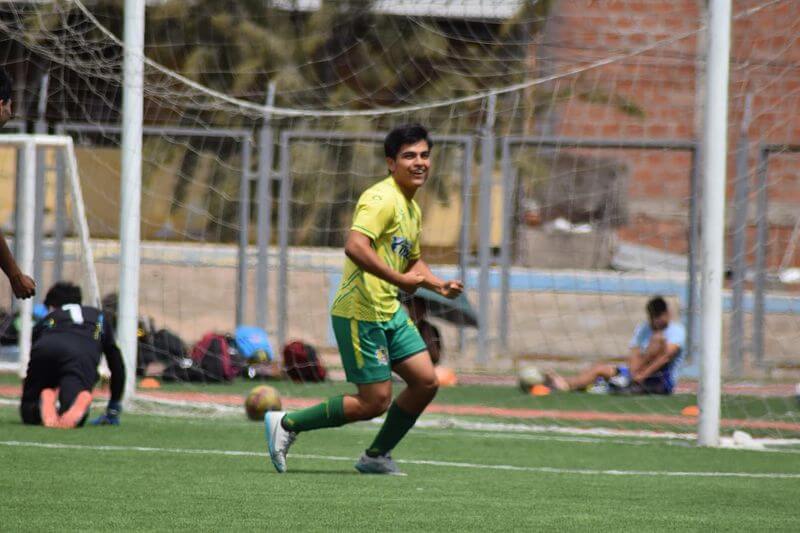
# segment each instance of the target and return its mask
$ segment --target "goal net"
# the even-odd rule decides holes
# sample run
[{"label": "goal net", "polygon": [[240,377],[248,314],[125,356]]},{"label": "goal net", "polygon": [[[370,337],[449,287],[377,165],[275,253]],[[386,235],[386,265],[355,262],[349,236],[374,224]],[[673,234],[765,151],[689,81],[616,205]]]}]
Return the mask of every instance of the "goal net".
[{"label": "goal net", "polygon": [[[700,173],[707,2],[696,0],[541,1],[443,0],[420,2],[285,0],[237,3],[169,0],[146,5],[140,321],[144,339],[168,332],[190,349],[210,333],[235,335],[237,325],[257,326],[269,333],[275,363],[248,364],[232,388],[209,385],[178,371],[170,384],[160,381],[176,355],[163,342],[137,370],[161,382],[161,390],[140,389],[138,397],[180,402],[211,392],[238,398],[258,379],[273,379],[292,407],[346,388],[328,315],[343,270],[343,245],[360,192],[386,175],[382,136],[398,123],[419,122],[430,127],[434,141],[432,177],[416,198],[423,210],[423,256],[443,278],[464,278],[469,308],[430,311],[441,340],[441,366],[454,370],[460,385],[441,392],[431,416],[503,423],[542,431],[598,429],[684,436],[695,432],[699,349]],[[800,437],[794,382],[800,381],[798,282],[800,237],[798,34],[800,5],[788,0],[736,1],[732,25],[724,324],[722,425],[725,435],[737,430],[775,439]],[[6,67],[15,79],[19,118],[73,139],[102,295],[114,294],[118,283],[120,120],[122,105],[122,1],[0,2],[0,27]],[[661,295],[684,332],[671,395],[609,394],[605,382],[588,383],[591,391],[534,396],[518,391],[518,373],[531,367],[571,379],[598,364],[626,365],[636,327],[647,321],[646,302]],[[282,360],[283,346],[294,339],[313,346],[330,371],[328,384],[287,385]],[[55,281],[44,273],[40,287]],[[6,177],[18,171],[7,162]]]}]

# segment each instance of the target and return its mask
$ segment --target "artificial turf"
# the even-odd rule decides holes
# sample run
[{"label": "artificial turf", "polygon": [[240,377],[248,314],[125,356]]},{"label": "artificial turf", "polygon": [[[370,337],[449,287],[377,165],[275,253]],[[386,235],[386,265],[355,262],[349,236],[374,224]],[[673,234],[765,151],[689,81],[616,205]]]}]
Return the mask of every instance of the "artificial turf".
[{"label": "artificial turf", "polygon": [[[288,474],[276,474],[266,456],[262,425],[237,416],[213,418],[184,418],[125,413],[120,427],[91,427],[69,431],[22,426],[13,407],[0,407],[0,522],[2,531],[124,530],[263,531],[465,531],[472,530],[509,531],[537,529],[580,530],[607,528],[624,531],[661,530],[798,530],[797,502],[800,497],[800,454],[697,448],[685,442],[611,439],[416,428],[394,452],[402,467],[407,477],[362,476],[351,466],[378,428],[372,422],[302,434],[290,452]],[[720,473],[793,474],[792,478],[723,477]]]},{"label": "artificial turf", "polygon": [[[583,393],[557,393],[536,397],[523,393],[516,386],[480,385],[460,385],[456,387],[441,387],[435,400],[435,404],[455,406],[478,406],[503,409],[522,409],[558,412],[580,412],[641,415],[666,415],[680,418],[683,408],[698,404],[695,394],[636,396],[602,395]],[[721,398],[721,418],[733,421],[789,422],[795,429],[780,427],[740,427],[757,437],[800,438],[800,402],[794,397],[739,395],[724,394]],[[276,380],[272,381],[254,381],[238,379],[230,383],[216,384],[190,383],[163,383],[157,391],[174,395],[201,393],[245,396],[250,389],[260,384],[267,384],[276,388],[283,397],[304,398],[323,398],[356,391],[352,384],[332,381],[316,384]],[[599,420],[541,416],[531,420],[536,423],[559,424],[585,428],[598,425],[615,428],[684,432],[692,429],[695,420],[685,417],[685,423],[671,423],[662,419],[649,422],[645,419],[631,422],[620,420],[605,423]],[[0,373],[0,385],[19,387],[19,377]],[[723,432],[728,434],[739,427],[735,423],[723,425]],[[395,393],[402,389],[402,383],[395,383]],[[153,391],[141,390],[145,395]]]}]

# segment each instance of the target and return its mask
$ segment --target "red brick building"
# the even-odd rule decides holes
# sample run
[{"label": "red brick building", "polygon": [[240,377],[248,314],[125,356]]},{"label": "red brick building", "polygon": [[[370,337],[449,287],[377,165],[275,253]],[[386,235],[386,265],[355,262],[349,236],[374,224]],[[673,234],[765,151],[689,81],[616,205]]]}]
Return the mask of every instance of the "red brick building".
[{"label": "red brick building", "polygon": [[[687,140],[701,137],[703,70],[705,0],[572,0],[554,2],[544,29],[535,47],[538,75],[554,74],[585,66],[584,72],[559,78],[551,86],[560,97],[540,127],[556,137]],[[770,3],[758,0],[734,0],[732,25],[728,151],[728,231],[730,235],[736,147],[747,94],[752,93],[752,119],[747,131],[750,142],[750,202],[748,236],[749,258],[752,262],[755,237],[755,199],[757,154],[759,143],[800,144],[800,1]],[[628,223],[617,232],[621,240],[685,254],[688,213],[690,154],[657,150],[616,152],[612,155],[625,161],[630,172],[627,188]],[[768,265],[774,269],[784,259],[789,239],[800,213],[800,154],[774,154],[769,161],[769,232]],[[621,59],[590,69],[593,63],[615,56]],[[800,266],[800,242],[789,262]]]}]

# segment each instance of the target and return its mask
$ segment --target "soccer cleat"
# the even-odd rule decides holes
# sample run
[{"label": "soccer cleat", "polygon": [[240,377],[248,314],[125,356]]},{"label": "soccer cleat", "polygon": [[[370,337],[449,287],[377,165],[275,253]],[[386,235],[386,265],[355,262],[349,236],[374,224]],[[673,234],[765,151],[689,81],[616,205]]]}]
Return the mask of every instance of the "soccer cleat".
[{"label": "soccer cleat", "polygon": [[388,475],[405,476],[406,474],[400,471],[398,466],[389,453],[375,457],[370,457],[365,452],[354,466],[361,474],[381,474]]},{"label": "soccer cleat", "polygon": [[628,387],[631,383],[631,376],[629,371],[627,367],[617,367],[617,374],[610,378],[608,382],[612,386],[619,389],[623,389]]},{"label": "soccer cleat", "polygon": [[593,384],[586,388],[586,392],[592,394],[609,394],[610,390],[609,385],[605,379],[601,377],[598,377]]},{"label": "soccer cleat", "polygon": [[264,417],[266,437],[268,445],[268,449],[272,463],[279,473],[284,473],[286,470],[286,455],[297,434],[286,430],[282,427],[281,421],[286,412],[280,411],[268,411]]}]

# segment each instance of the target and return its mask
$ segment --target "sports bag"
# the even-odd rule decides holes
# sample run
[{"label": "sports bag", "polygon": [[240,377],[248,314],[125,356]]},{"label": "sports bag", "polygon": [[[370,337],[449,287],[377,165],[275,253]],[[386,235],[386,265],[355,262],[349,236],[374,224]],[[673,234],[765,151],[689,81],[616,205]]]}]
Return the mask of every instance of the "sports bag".
[{"label": "sports bag", "polygon": [[283,360],[284,370],[289,377],[296,382],[321,382],[325,380],[327,376],[327,372],[314,347],[301,341],[291,341],[283,348]]},{"label": "sports bag", "polygon": [[227,336],[211,332],[205,335],[193,347],[190,355],[195,365],[202,369],[205,381],[214,382],[232,381],[238,374],[241,368],[237,351],[229,341]]}]

